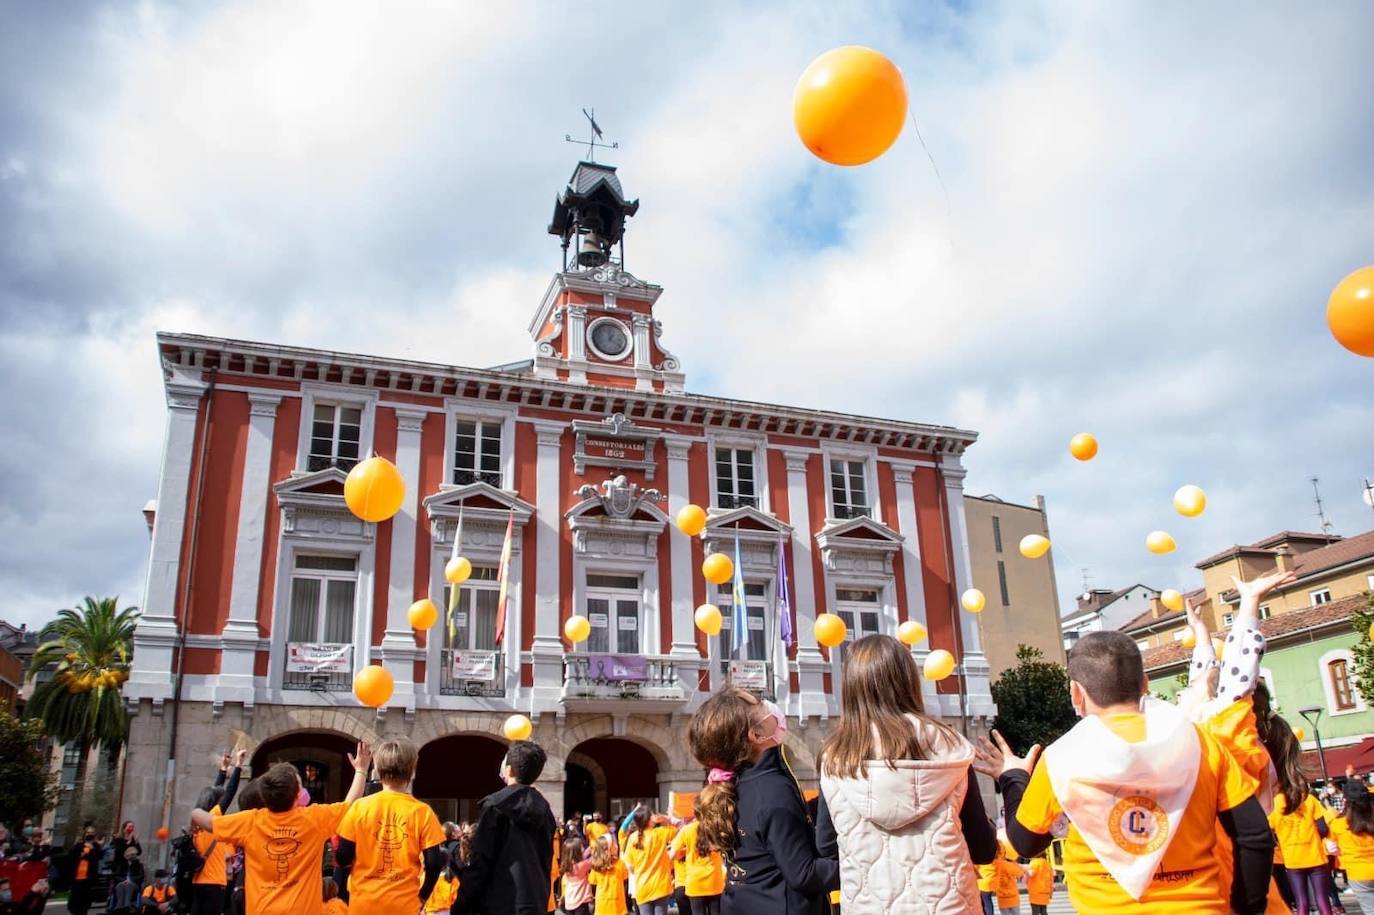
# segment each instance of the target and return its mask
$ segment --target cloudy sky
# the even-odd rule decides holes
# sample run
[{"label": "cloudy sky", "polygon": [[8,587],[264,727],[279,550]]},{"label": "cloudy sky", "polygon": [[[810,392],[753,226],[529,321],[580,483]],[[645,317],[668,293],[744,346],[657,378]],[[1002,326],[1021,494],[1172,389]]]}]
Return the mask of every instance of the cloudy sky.
[{"label": "cloudy sky", "polygon": [[[1195,586],[1195,559],[1232,543],[1316,525],[1309,477],[1318,476],[1337,533],[1374,529],[1359,483],[1374,472],[1374,362],[1341,351],[1324,329],[1324,299],[1341,276],[1374,260],[1373,5],[1361,4],[852,3],[660,3],[265,3],[5,3],[0,10],[0,523],[2,617],[37,625],[89,592],[141,603],[147,536],[139,509],[155,493],[164,413],[153,335],[161,328],[484,366],[529,356],[526,323],[560,255],[545,231],[553,199],[579,154],[561,138],[583,132],[582,106],[596,106],[627,190],[643,202],[627,238],[628,269],[666,287],[659,314],[694,391],[961,425],[982,435],[967,457],[969,490],[1022,502],[1046,494],[1066,608],[1087,567],[1095,585]],[[840,170],[812,160],[792,134],[789,100],[797,75],[818,52],[850,42],[878,47],[903,67],[914,113],[948,187],[947,201],[912,130],[879,162]],[[1185,481],[1206,487],[1213,506],[1198,522],[1174,516],[1168,498]],[[1083,429],[1101,438],[1102,456],[1079,466],[1064,448]],[[1162,559],[1143,550],[1146,531],[1172,529],[1181,549]]]}]

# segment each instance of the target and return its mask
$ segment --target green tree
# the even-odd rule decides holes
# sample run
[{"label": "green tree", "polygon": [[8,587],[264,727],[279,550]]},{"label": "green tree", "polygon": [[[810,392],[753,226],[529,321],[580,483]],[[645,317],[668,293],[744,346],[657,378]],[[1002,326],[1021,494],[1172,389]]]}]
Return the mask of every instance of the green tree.
[{"label": "green tree", "polygon": [[[115,758],[128,735],[128,719],[120,689],[128,677],[133,632],[139,615],[138,607],[118,608],[118,598],[95,599],[88,596],[81,607],[60,610],[57,619],[45,626],[27,673],[30,679],[49,665],[56,665],[52,678],[37,685],[26,707],[26,717],[41,720],[48,734],[61,743],[77,742],[80,753],[74,780],[79,797],[87,783],[88,759],[91,749],[99,745]],[[75,810],[67,821],[72,830],[80,821]],[[83,806],[74,799],[76,808]]]},{"label": "green tree", "polygon": [[1061,665],[1045,661],[1042,650],[1022,644],[1018,646],[1017,655],[1018,664],[1004,672],[991,687],[992,696],[997,705],[998,713],[993,725],[1006,740],[1015,753],[1024,754],[1036,743],[1046,746],[1074,726],[1077,721],[1069,696],[1069,681],[1066,668]]},{"label": "green tree", "polygon": [[56,806],[59,792],[58,775],[50,766],[42,722],[35,720],[19,720],[12,715],[6,703],[0,701],[0,821],[16,828],[22,819],[29,817],[36,818]]},{"label": "green tree", "polygon": [[1374,645],[1371,641],[1371,626],[1374,626],[1374,593],[1371,593],[1365,609],[1355,612],[1352,616],[1352,625],[1359,637],[1352,651],[1354,657],[1356,686],[1365,703],[1374,704]]}]

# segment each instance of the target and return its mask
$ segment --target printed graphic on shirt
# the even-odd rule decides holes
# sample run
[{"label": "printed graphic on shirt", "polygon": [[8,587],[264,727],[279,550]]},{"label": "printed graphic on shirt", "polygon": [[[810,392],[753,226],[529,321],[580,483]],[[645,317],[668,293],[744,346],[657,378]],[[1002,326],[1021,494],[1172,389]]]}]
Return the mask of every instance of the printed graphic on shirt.
[{"label": "printed graphic on shirt", "polygon": [[275,864],[276,878],[271,885],[279,885],[285,882],[290,869],[291,862],[301,847],[301,842],[297,837],[297,830],[290,828],[283,827],[275,830],[273,835],[267,842],[264,850],[269,859]]},{"label": "printed graphic on shirt", "polygon": [[387,811],[383,817],[379,819],[376,840],[381,853],[381,866],[374,876],[380,879],[398,879],[401,875],[396,872],[395,865],[396,853],[404,849],[406,836],[406,822],[391,811]]},{"label": "printed graphic on shirt", "polygon": [[1164,846],[1168,839],[1170,828],[1167,814],[1153,799],[1142,795],[1132,795],[1117,802],[1110,812],[1108,825],[1111,838],[1118,848],[1132,855],[1148,855]]}]

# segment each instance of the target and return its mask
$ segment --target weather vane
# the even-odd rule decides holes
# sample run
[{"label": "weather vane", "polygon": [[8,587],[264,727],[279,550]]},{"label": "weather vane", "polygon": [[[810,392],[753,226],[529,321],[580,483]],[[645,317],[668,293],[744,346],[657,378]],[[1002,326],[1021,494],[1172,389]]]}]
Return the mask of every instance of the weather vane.
[{"label": "weather vane", "polygon": [[[589,122],[590,132],[589,139],[585,142],[588,147],[587,160],[594,163],[595,159],[595,148],[618,149],[618,141],[608,144],[596,142],[603,138],[603,133],[596,121],[594,108],[590,110],[583,108],[582,112]],[[575,143],[581,145],[584,141],[576,140],[569,134],[565,134],[565,142]]]}]

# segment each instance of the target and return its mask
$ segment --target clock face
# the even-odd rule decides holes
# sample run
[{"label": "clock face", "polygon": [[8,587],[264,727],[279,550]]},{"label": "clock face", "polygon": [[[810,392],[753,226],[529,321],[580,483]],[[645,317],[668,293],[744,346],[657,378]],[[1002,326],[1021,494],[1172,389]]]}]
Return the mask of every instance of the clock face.
[{"label": "clock face", "polygon": [[600,356],[610,359],[620,359],[626,355],[630,347],[630,337],[624,325],[618,321],[611,319],[603,319],[594,323],[589,330],[589,341],[594,351]]}]

